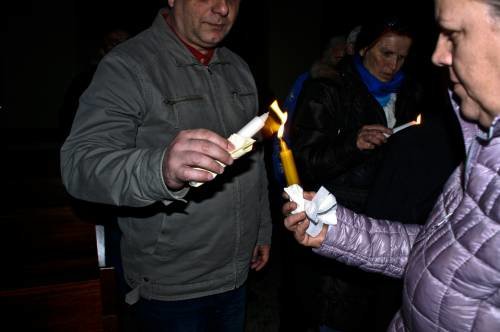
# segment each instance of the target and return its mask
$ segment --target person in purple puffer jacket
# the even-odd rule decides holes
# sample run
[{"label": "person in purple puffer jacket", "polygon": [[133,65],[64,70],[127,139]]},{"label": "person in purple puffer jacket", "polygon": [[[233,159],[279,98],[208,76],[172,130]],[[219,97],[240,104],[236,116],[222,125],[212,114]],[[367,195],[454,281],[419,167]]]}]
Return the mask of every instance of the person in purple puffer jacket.
[{"label": "person in purple puffer jacket", "polygon": [[[315,248],[316,253],[362,269],[404,279],[402,308],[392,321],[389,331],[500,331],[500,93],[500,0],[435,0],[436,17],[441,30],[432,59],[435,65],[449,67],[452,100],[461,123],[467,154],[466,160],[450,177],[425,225],[410,225],[384,220],[378,220],[359,215],[341,206],[336,209],[337,225],[323,226],[323,231],[315,238],[304,233],[310,222],[304,213],[290,214],[297,206],[293,201],[284,204],[285,226],[292,232],[299,243]],[[305,193],[304,198],[311,199],[315,193]]]}]

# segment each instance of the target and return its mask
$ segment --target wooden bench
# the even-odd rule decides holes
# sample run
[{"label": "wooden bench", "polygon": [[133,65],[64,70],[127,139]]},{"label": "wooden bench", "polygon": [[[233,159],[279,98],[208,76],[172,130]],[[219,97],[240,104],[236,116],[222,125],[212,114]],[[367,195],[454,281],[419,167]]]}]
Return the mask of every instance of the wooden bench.
[{"label": "wooden bench", "polygon": [[116,307],[116,288],[113,268],[98,268],[95,231],[95,224],[76,215],[70,206],[29,208],[11,210],[0,216],[0,250],[4,268],[0,278],[0,309],[6,320],[3,326],[14,326],[13,330],[26,331],[118,331],[118,321]]}]

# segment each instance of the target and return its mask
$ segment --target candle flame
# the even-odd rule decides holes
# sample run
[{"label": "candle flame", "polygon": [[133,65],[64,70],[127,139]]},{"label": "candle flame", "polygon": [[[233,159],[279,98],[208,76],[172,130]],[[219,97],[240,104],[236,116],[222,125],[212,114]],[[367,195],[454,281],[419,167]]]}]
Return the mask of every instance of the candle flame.
[{"label": "candle flame", "polygon": [[278,139],[282,139],[284,132],[285,126],[288,116],[287,112],[283,112],[280,108],[276,99],[271,105],[270,108],[272,109],[279,119],[281,123],[278,130],[277,135]]},{"label": "candle flame", "polygon": [[415,124],[419,124],[417,125],[421,124],[421,114],[419,114],[418,117],[417,117],[415,122],[417,123]]},{"label": "candle flame", "polygon": [[[280,159],[283,167],[283,171],[285,176],[286,182],[288,186],[300,183],[292,152],[288,147],[283,137],[286,122],[288,117],[288,113],[284,112],[280,109],[277,101],[275,100],[270,106],[273,113],[278,119],[280,123],[279,128],[277,132],[277,136],[279,140],[280,150]],[[276,126],[278,124],[276,120],[275,122]]]}]

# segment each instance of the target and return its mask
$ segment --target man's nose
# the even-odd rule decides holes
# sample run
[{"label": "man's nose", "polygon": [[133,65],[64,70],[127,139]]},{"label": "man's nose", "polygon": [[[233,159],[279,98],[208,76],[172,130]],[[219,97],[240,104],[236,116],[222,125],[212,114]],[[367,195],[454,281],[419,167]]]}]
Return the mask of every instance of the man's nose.
[{"label": "man's nose", "polygon": [[229,9],[228,2],[233,0],[216,0],[214,5],[213,7],[213,11],[218,14],[222,16],[227,16],[229,12]]}]

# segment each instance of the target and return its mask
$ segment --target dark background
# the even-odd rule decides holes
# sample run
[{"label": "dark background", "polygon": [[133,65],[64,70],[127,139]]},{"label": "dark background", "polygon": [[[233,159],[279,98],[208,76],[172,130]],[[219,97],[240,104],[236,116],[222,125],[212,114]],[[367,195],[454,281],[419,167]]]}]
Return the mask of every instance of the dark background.
[{"label": "dark background", "polygon": [[[50,137],[58,127],[58,112],[64,93],[72,78],[86,67],[93,58],[100,34],[108,27],[122,26],[134,34],[148,27],[159,9],[167,1],[153,0],[132,1],[128,0],[68,0],[63,2],[11,1],[7,7],[7,28],[3,35],[4,45],[2,56],[3,71],[0,121],[3,134],[7,133],[14,142],[40,136]],[[381,15],[390,12],[400,12],[414,21],[419,41],[415,47],[420,66],[428,67],[434,40],[433,2],[429,0],[411,2],[403,1],[343,1],[321,0],[298,1],[294,0],[243,0],[239,18],[225,43],[248,62],[256,78],[263,102],[260,108],[265,109],[267,101],[274,96],[282,101],[295,78],[309,67],[319,56],[328,39],[333,35],[341,33],[347,34],[351,29],[371,15]]]}]

